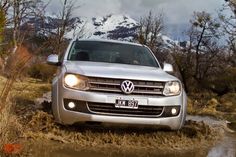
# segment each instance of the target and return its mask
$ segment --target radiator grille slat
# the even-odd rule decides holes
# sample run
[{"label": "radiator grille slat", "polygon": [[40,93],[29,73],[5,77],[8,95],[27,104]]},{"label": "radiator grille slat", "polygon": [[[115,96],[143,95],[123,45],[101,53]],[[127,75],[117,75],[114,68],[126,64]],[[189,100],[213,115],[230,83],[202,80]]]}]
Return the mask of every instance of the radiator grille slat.
[{"label": "radiator grille slat", "polygon": [[[108,92],[119,93],[123,93],[120,86],[121,84],[124,80],[120,79],[101,78],[100,78],[90,77],[89,80],[89,86],[91,91],[102,92]],[[134,84],[135,88],[132,94],[137,95],[148,95],[152,96],[159,95],[163,95],[163,91],[165,83],[163,82],[147,81],[129,80],[132,81]]]}]

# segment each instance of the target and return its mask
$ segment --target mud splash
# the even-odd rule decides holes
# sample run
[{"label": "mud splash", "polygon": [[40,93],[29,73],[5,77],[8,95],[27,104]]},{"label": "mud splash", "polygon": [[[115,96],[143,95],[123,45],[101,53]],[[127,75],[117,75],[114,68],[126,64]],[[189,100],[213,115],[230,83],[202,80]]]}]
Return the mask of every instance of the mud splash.
[{"label": "mud splash", "polygon": [[227,133],[221,142],[216,145],[212,148],[210,150],[207,156],[208,157],[236,157],[236,134],[234,133]]},{"label": "mud splash", "polygon": [[223,157],[221,156],[228,157],[236,157],[236,129],[235,122],[230,122],[223,120],[219,120],[215,118],[211,117],[203,116],[188,116],[187,120],[188,119],[191,119],[197,122],[203,121],[207,124],[217,129],[217,128],[222,131],[224,131],[224,137],[214,146],[209,150],[206,156],[209,157]]},{"label": "mud splash", "polygon": [[35,157],[39,150],[39,143],[43,142],[43,146],[39,152],[45,152],[46,155],[54,152],[54,155],[60,152],[65,152],[66,155],[69,152],[76,154],[86,153],[91,154],[99,154],[103,156],[145,156],[155,156],[160,154],[164,154],[180,152],[190,152],[197,149],[207,150],[211,146],[221,137],[221,132],[213,127],[202,122],[197,122],[189,120],[187,121],[185,126],[179,131],[156,130],[155,128],[142,128],[94,125],[85,125],[85,124],[74,126],[64,126],[55,124],[52,115],[42,111],[37,111],[26,126],[27,130],[24,134],[25,138],[31,140],[24,143],[32,148],[32,144],[37,145],[37,149],[31,151]]}]

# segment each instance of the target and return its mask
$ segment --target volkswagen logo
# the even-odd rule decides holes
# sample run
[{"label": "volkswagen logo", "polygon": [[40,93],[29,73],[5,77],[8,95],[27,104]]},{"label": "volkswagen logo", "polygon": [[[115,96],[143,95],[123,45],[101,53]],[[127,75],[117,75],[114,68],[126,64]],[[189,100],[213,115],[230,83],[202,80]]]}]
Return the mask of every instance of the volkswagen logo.
[{"label": "volkswagen logo", "polygon": [[130,80],[126,80],[122,82],[121,85],[121,90],[126,94],[131,94],[134,90],[135,87],[134,86],[133,82],[129,81]]}]

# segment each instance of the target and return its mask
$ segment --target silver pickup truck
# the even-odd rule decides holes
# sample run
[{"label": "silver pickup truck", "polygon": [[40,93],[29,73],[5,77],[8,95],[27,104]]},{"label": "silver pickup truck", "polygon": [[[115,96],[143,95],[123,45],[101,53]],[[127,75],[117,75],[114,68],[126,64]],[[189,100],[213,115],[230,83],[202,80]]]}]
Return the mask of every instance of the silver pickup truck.
[{"label": "silver pickup truck", "polygon": [[181,128],[185,122],[186,114],[187,98],[185,92],[179,79],[167,73],[173,71],[173,67],[169,64],[164,64],[163,70],[159,63],[151,51],[147,46],[133,43],[108,40],[73,40],[64,54],[60,58],[56,55],[50,55],[47,60],[48,64],[55,65],[59,67],[57,74],[52,83],[52,108],[55,119],[59,123],[67,125],[82,122],[93,122],[119,124],[150,125],[167,128],[173,130],[177,130]]}]

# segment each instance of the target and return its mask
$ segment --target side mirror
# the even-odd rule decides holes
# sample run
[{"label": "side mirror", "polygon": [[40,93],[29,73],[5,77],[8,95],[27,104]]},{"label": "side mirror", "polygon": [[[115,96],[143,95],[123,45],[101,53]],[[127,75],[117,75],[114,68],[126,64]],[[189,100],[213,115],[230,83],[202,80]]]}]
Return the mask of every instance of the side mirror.
[{"label": "side mirror", "polygon": [[47,59],[47,63],[50,65],[56,65],[56,66],[60,65],[59,60],[59,59],[58,55],[54,54],[50,55],[49,55]]},{"label": "side mirror", "polygon": [[169,73],[174,72],[173,67],[171,64],[165,63],[164,63],[163,67],[163,71],[167,72],[171,72]]}]

